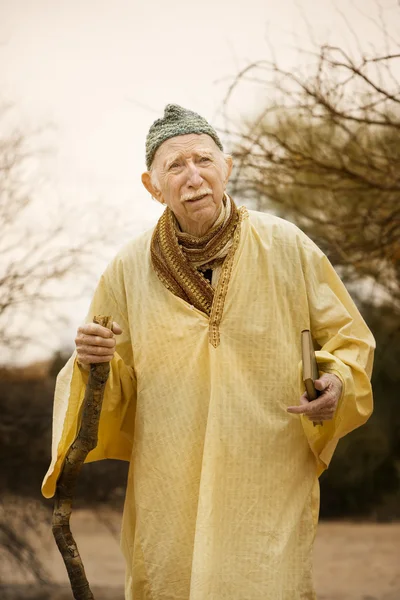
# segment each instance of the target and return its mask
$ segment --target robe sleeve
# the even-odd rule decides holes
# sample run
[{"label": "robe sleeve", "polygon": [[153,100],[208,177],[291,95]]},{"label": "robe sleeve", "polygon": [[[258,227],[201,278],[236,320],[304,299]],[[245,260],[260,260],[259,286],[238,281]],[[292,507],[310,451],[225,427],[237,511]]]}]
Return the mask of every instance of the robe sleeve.
[{"label": "robe sleeve", "polygon": [[[99,282],[92,301],[86,322],[92,322],[95,315],[112,315],[113,320],[117,322],[124,332],[116,337],[116,352],[110,364],[110,373],[105,390],[99,425],[98,446],[87,455],[86,462],[109,458],[130,460],[132,448],[136,403],[136,379],[134,370],[132,349],[126,312],[116,301],[112,288],[113,284],[112,274],[106,271]],[[42,494],[48,498],[54,495],[57,481],[67,452],[76,437],[79,430],[82,405],[89,373],[79,366],[74,353],[57,377],[54,400],[52,443],[52,457],[51,464],[42,484]]]},{"label": "robe sleeve", "polygon": [[[334,373],[342,382],[343,388],[333,420],[316,426],[305,416],[301,416],[303,427],[311,448],[317,460],[318,476],[328,467],[339,439],[366,422],[372,412],[373,406],[372,391],[370,382],[375,344],[374,338],[342,282],[326,256],[322,252],[310,239],[304,236],[302,240],[303,269],[308,300],[311,332],[314,339],[320,347],[316,354],[320,376],[324,373]],[[302,392],[304,392],[304,386],[301,380]]]}]

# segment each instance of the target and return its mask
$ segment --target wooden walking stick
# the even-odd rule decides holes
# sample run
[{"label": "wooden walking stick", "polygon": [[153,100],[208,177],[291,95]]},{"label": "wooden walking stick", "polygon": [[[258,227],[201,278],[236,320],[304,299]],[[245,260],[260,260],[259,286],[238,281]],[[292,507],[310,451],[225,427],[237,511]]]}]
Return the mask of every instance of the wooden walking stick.
[{"label": "wooden walking stick", "polygon": [[[97,446],[99,421],[105,387],[111,366],[107,363],[91,364],[88,382],[86,387],[81,422],[78,435],[67,452],[62,470],[57,482],[52,523],[52,531],[66,567],[75,600],[95,600],[89,586],[82,561],[75,541],[71,532],[69,523],[72,510],[73,497],[77,480],[85,459],[89,452]],[[93,321],[107,328],[112,329],[112,316],[96,316]]]}]

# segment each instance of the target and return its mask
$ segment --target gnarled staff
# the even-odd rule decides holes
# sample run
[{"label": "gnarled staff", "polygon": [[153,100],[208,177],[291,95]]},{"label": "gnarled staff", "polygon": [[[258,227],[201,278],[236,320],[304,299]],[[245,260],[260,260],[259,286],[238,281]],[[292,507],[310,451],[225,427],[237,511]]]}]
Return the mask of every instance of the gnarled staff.
[{"label": "gnarled staff", "polygon": [[[86,457],[90,451],[96,447],[98,439],[98,430],[105,386],[109,375],[110,367],[109,362],[90,365],[90,371],[84,399],[81,423],[77,437],[67,452],[62,470],[57,483],[56,489],[52,523],[52,529],[55,540],[62,556],[67,570],[75,600],[94,600],[77,546],[70,529],[70,520],[73,498],[77,480]],[[96,316],[93,321],[107,328],[112,329],[112,316]]]}]

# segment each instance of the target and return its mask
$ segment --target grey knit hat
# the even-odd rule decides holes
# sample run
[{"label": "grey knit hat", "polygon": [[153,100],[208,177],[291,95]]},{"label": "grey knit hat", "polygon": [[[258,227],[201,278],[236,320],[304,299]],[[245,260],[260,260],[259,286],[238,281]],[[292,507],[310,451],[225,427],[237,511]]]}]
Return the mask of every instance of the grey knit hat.
[{"label": "grey knit hat", "polygon": [[149,171],[155,154],[160,145],[166,140],[176,136],[190,134],[207,134],[213,139],[219,148],[223,151],[223,146],[214,128],[202,117],[194,112],[175,104],[168,104],[165,109],[163,118],[157,119],[150,127],[146,140],[146,166]]}]

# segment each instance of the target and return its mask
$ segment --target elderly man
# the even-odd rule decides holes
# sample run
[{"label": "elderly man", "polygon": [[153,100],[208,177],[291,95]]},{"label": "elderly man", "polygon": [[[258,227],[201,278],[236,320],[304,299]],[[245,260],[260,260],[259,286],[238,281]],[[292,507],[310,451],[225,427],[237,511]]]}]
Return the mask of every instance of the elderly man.
[{"label": "elderly man", "polygon": [[[89,363],[112,362],[99,428],[99,443],[88,459],[118,458],[130,461],[122,530],[122,546],[127,565],[126,598],[137,600],[290,600],[315,598],[312,581],[312,549],[318,517],[319,497],[318,475],[327,467],[339,438],[366,421],[373,409],[370,384],[374,339],[325,255],[296,226],[274,216],[238,208],[225,191],[232,167],[215,130],[201,116],[175,105],[167,105],[164,116],[151,126],[146,143],[147,172],[141,177],[145,188],[166,207],[155,228],[130,242],[108,266],[97,287],[86,324],[78,329],[76,352],[59,375],[56,388],[52,464],[43,484],[43,495],[52,497],[65,453],[76,436]],[[313,403],[302,394],[299,367],[301,359],[300,330],[310,329],[321,350],[316,353],[321,375],[315,385],[322,393]],[[94,314],[113,314],[113,333],[90,322]]]}]

